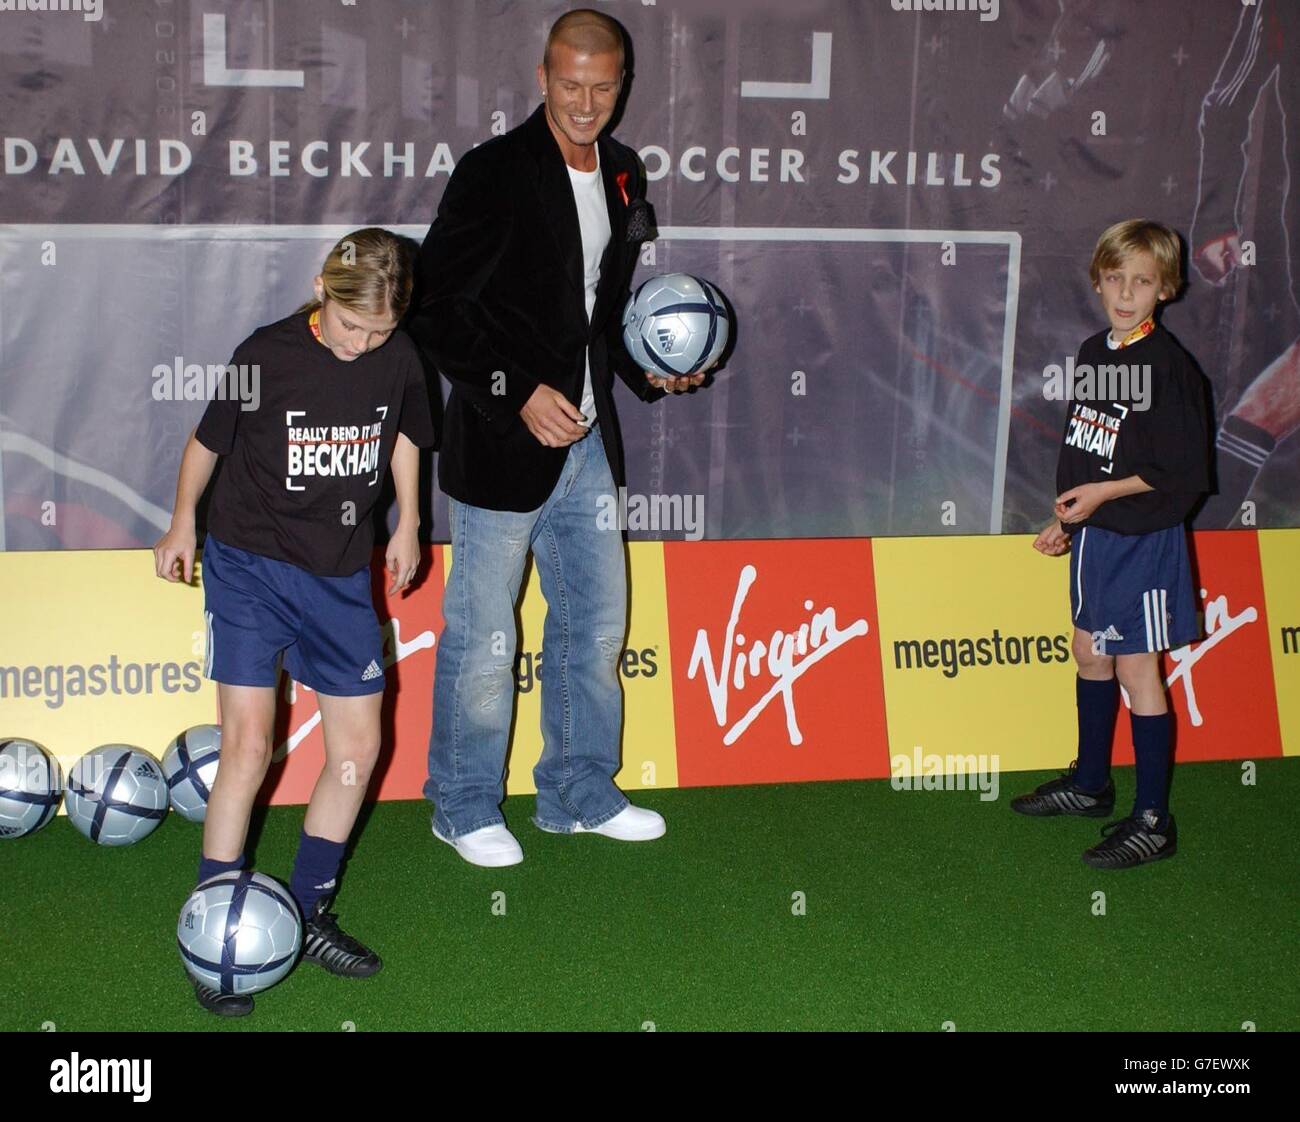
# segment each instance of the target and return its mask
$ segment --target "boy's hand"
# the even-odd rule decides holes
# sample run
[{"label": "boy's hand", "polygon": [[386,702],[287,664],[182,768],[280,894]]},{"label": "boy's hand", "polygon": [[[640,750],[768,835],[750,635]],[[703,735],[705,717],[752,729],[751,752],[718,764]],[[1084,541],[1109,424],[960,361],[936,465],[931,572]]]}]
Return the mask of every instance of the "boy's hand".
[{"label": "boy's hand", "polygon": [[1069,551],[1071,543],[1070,536],[1064,532],[1059,521],[1053,521],[1038,534],[1033,543],[1035,549],[1047,556],[1059,556]]},{"label": "boy's hand", "polygon": [[683,393],[702,384],[705,379],[707,372],[689,376],[666,378],[654,372],[646,370],[645,375],[650,384],[656,388],[665,390],[670,393]]},{"label": "boy's hand", "polygon": [[[193,526],[177,527],[173,525],[154,546],[156,576],[174,583],[182,580],[188,584],[192,581],[196,543],[196,534]],[[178,576],[176,572],[178,564],[181,572]]]},{"label": "boy's hand", "polygon": [[389,542],[385,556],[385,565],[393,580],[387,593],[390,597],[400,590],[405,590],[411,583],[418,571],[420,562],[420,552],[417,531],[413,528],[406,528],[400,523]]},{"label": "boy's hand", "polygon": [[1054,512],[1061,522],[1073,524],[1085,520],[1093,514],[1109,497],[1106,485],[1101,483],[1087,483],[1071,489],[1059,496],[1054,503]]}]

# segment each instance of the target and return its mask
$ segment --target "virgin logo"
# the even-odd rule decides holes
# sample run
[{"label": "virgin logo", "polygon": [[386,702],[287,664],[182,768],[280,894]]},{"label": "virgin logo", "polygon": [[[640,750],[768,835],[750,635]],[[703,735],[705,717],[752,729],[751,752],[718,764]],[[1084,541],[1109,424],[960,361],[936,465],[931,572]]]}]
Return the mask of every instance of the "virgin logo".
[{"label": "virgin logo", "polygon": [[[780,696],[785,709],[788,738],[793,747],[804,741],[798,726],[793,688],[796,681],[818,662],[854,638],[868,634],[868,621],[859,618],[842,630],[837,624],[835,609],[830,607],[815,612],[813,600],[804,600],[803,607],[813,615],[791,634],[776,628],[768,641],[757,639],[745,651],[746,637],[737,630],[745,600],[758,575],[755,566],[747,564],[741,569],[719,661],[714,658],[707,628],[699,628],[686,675],[692,681],[702,668],[717,726],[727,728],[722,743],[732,745],[776,697]],[[740,692],[767,682],[771,682],[749,709],[727,729],[730,691]]]},{"label": "virgin logo", "polygon": [[1166,685],[1171,689],[1176,682],[1181,682],[1185,692],[1191,725],[1200,727],[1204,721],[1197,699],[1192,672],[1197,663],[1222,642],[1241,628],[1258,620],[1258,610],[1253,606],[1248,606],[1235,616],[1231,614],[1226,593],[1206,602],[1204,619],[1206,638],[1198,644],[1191,644],[1169,651],[1174,667],[1166,679]]},{"label": "virgin logo", "polygon": [[[390,667],[418,651],[431,648],[435,645],[435,635],[431,629],[418,633],[410,643],[402,643],[399,618],[394,617],[384,627],[384,667]],[[275,747],[272,758],[275,763],[283,761],[319,725],[321,718],[320,711],[316,710],[307,717],[291,732],[286,740]],[[285,700],[291,704],[296,698],[298,687],[311,692],[309,687],[287,680],[285,690]]]}]

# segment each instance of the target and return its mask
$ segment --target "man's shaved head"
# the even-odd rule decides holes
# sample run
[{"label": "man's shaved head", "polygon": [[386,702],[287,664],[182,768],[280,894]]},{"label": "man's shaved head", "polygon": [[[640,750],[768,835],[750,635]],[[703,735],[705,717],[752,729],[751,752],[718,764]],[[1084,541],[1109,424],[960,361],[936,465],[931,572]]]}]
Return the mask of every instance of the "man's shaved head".
[{"label": "man's shaved head", "polygon": [[548,36],[544,53],[543,66],[549,71],[552,55],[552,49],[555,44],[561,43],[578,53],[592,55],[608,53],[618,53],[620,60],[620,72],[624,55],[624,38],[619,24],[609,16],[591,9],[577,9],[561,16],[553,25]]}]

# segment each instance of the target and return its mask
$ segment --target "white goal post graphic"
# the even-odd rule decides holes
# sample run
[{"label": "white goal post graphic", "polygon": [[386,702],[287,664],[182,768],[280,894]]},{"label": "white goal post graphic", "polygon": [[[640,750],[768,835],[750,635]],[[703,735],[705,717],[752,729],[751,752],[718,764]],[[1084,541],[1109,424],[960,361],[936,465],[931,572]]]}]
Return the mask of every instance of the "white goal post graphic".
[{"label": "white goal post graphic", "polygon": [[829,243],[922,244],[931,245],[954,244],[1006,246],[1008,252],[1005,309],[1002,338],[995,451],[991,491],[989,533],[1000,534],[1002,529],[1014,369],[1014,353],[1020,280],[1022,235],[1013,231],[890,229],[816,227],[695,227],[665,226],[659,228],[659,239],[665,241]]},{"label": "white goal post graphic", "polygon": [[[1012,397],[1015,339],[1020,280],[1021,235],[1013,231],[886,229],[814,227],[708,227],[666,226],[659,228],[659,240],[666,242],[780,242],[812,245],[830,243],[960,245],[1005,246],[1008,253],[995,452],[991,488],[989,533],[1001,533]],[[70,241],[137,240],[161,245],[279,241],[308,241],[331,244],[354,229],[356,225],[130,224],[68,224],[0,224],[0,275],[17,284],[24,269],[39,269],[41,243],[63,239]],[[49,468],[110,489],[119,500],[136,509],[154,506],[124,483],[78,462],[52,447],[42,456]],[[0,420],[0,451],[32,455],[32,442],[21,433],[7,430]],[[12,371],[9,363],[5,300],[0,286],[0,371]],[[386,227],[419,243],[427,232],[427,224]],[[0,550],[5,549],[3,463],[0,457]],[[5,414],[5,387],[0,379],[0,418]]]}]

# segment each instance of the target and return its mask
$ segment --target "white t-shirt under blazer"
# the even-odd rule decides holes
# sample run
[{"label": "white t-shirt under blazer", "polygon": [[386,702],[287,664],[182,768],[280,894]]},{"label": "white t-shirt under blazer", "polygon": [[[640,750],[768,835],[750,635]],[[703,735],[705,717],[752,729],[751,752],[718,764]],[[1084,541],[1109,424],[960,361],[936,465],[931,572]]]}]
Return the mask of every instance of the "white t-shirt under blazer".
[{"label": "white t-shirt under blazer", "polygon": [[[583,172],[566,165],[573,190],[580,226],[583,256],[586,313],[589,321],[595,305],[597,288],[600,280],[600,265],[611,235],[611,229],[599,161],[599,152],[596,148],[597,166],[592,172]],[[593,424],[596,418],[589,354],[586,358],[584,385],[580,408],[587,425]]]}]

